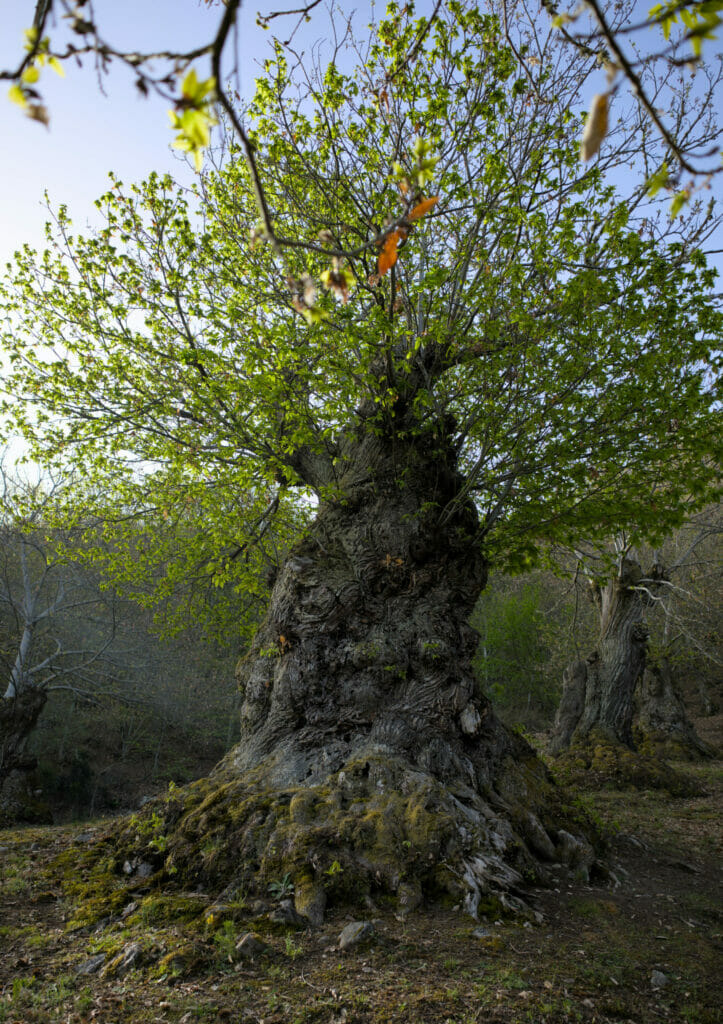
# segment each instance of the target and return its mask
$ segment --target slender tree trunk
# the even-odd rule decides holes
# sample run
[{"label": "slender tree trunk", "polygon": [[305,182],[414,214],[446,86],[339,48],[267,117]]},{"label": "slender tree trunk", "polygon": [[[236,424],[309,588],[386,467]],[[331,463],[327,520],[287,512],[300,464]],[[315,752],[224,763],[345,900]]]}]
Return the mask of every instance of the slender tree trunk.
[{"label": "slender tree trunk", "polygon": [[593,596],[600,614],[600,631],[596,648],[586,661],[578,661],[565,672],[563,692],[553,731],[551,749],[553,753],[559,753],[574,744],[585,743],[595,734],[611,742],[634,749],[632,725],[634,709],[633,698],[636,686],[645,668],[648,633],[645,623],[646,596],[639,586],[643,576],[639,563],[627,558],[621,560],[618,574],[602,588],[594,587]]},{"label": "slender tree trunk", "polygon": [[553,782],[529,746],[502,726],[477,686],[471,663],[478,639],[467,621],[487,575],[480,528],[473,503],[466,499],[454,452],[444,437],[430,435],[414,444],[386,440],[369,431],[356,440],[338,483],[338,498],[323,504],[313,525],[289,556],[276,581],[265,621],[237,672],[243,695],[241,740],[210,777],[166,803],[164,833],[169,836],[165,858],[177,878],[212,887],[236,885],[265,893],[270,881],[289,875],[294,881],[297,910],[313,922],[321,920],[327,898],[356,899],[380,889],[395,894],[403,911],[416,906],[424,893],[448,893],[474,914],[481,908],[519,907],[525,879],[549,880],[563,864],[586,874],[594,858],[585,838],[571,833]]}]

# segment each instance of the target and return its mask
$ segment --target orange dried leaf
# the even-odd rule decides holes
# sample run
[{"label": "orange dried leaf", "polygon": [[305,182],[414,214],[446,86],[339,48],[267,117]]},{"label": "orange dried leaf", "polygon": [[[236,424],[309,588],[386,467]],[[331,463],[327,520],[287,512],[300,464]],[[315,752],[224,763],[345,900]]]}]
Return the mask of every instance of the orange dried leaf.
[{"label": "orange dried leaf", "polygon": [[400,234],[397,230],[387,236],[378,259],[378,271],[379,275],[383,276],[394,266],[397,261],[398,256],[397,247],[400,240]]},{"label": "orange dried leaf", "polygon": [[423,200],[410,211],[408,218],[411,221],[417,220],[423,217],[435,206],[439,199],[439,196],[436,196]]}]

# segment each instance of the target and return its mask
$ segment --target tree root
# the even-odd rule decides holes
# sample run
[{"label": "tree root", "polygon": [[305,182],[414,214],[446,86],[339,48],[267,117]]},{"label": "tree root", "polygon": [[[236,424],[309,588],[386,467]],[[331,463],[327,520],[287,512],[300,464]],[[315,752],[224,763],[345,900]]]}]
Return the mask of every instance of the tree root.
[{"label": "tree root", "polygon": [[565,804],[564,796],[535,756],[519,761],[509,757],[496,776],[495,789],[484,796],[465,786],[450,787],[401,759],[377,752],[353,758],[321,784],[270,789],[263,766],[242,776],[225,761],[210,776],[151,803],[87,854],[82,883],[72,881],[70,897],[86,905],[77,920],[116,913],[133,892],[157,885],[165,890],[200,891],[220,900],[293,898],[296,913],[311,926],[320,926],[328,905],[390,904],[403,916],[427,901],[458,906],[471,915],[533,914],[526,897],[530,885],[552,884],[566,874],[587,878],[596,861],[594,850],[581,831],[594,832],[579,810]]}]

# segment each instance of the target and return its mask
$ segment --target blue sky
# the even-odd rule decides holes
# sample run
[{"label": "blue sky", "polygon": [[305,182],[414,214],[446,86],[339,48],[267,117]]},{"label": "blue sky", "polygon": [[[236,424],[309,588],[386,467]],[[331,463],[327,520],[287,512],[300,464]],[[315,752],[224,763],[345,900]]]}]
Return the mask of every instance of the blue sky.
[{"label": "blue sky", "polygon": [[[24,117],[20,109],[6,99],[6,82],[0,86],[0,269],[24,241],[42,247],[46,211],[43,205],[43,190],[48,189],[54,204],[65,201],[78,231],[93,220],[93,201],[106,190],[110,169],[124,182],[143,179],[151,170],[171,170],[176,177],[189,180],[193,173],[170,145],[172,139],[167,112],[169,103],[158,97],[141,98],[127,69],[119,67],[104,80],[106,97],[99,90],[92,59],[86,58],[82,69],[66,61],[66,77],[62,79],[46,68],[40,84],[52,117],[49,129]],[[105,36],[117,47],[189,49],[212,39],[221,12],[218,4],[209,8],[200,0],[95,0],[96,17]],[[245,0],[238,31],[243,91],[248,95],[272,34],[256,27],[256,9],[298,8],[298,0]],[[0,0],[0,67],[14,66],[22,49],[23,30],[31,24],[36,0]],[[303,30],[297,42],[301,45],[324,35],[328,22],[324,6],[314,12],[312,24]],[[428,14],[434,0],[418,0],[417,13]],[[360,14],[371,12],[370,0],[362,0],[355,5]],[[278,33],[288,32],[290,20],[273,22]],[[208,66],[198,62],[198,74],[209,74]],[[381,0],[376,9],[382,11],[386,3]],[[716,193],[721,194],[720,182],[716,181]],[[720,51],[720,41],[710,48]],[[341,9],[352,11],[345,2]],[[598,87],[604,88],[603,74]]]},{"label": "blue sky", "polygon": [[[0,83],[0,264],[3,268],[15,249],[25,241],[42,245],[45,214],[42,195],[47,187],[55,202],[66,202],[78,229],[93,215],[93,200],[106,189],[111,168],[123,181],[140,180],[152,170],[172,170],[175,175],[192,176],[176,152],[169,148],[173,137],[167,112],[170,103],[158,97],[141,98],[127,69],[117,69],[105,80],[106,97],[100,93],[91,59],[86,58],[82,69],[67,61],[65,79],[46,69],[39,84],[51,113],[50,129],[26,118],[18,107],[6,100],[7,83]],[[219,20],[219,6],[209,8],[196,0],[96,0],[95,9],[104,34],[116,47],[190,49],[211,39]],[[0,67],[14,66],[22,49],[24,31],[32,22],[35,0],[0,0]],[[246,5],[239,35],[248,85],[254,81],[254,58],[262,52],[269,34],[255,27],[254,5]],[[208,72],[208,64],[198,63],[198,73]]]}]

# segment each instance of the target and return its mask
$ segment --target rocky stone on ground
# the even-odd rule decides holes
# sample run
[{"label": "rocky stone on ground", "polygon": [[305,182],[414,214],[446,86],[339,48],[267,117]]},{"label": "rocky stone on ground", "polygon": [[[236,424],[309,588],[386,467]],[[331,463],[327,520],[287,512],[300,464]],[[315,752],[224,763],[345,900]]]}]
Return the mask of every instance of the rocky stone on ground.
[{"label": "rocky stone on ground", "polygon": [[355,921],[345,926],[339,937],[339,948],[343,951],[350,949],[371,938],[374,933],[374,927],[372,923],[367,921]]},{"label": "rocky stone on ground", "polygon": [[262,940],[258,934],[249,932],[244,935],[236,945],[236,951],[243,959],[254,959],[268,950],[268,945]]},{"label": "rocky stone on ground", "polygon": [[77,975],[90,975],[98,972],[105,962],[107,954],[101,953],[89,959],[79,966],[76,972]]}]

